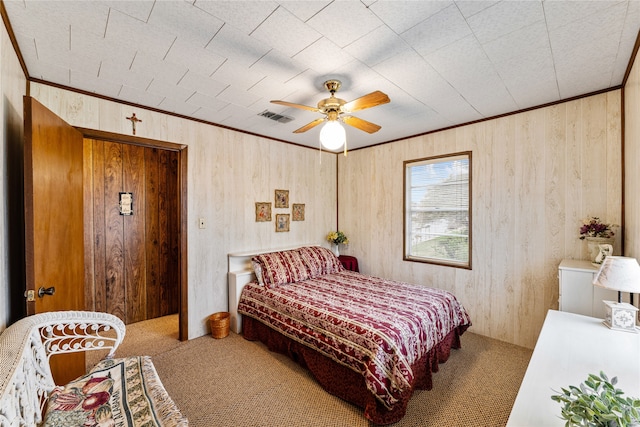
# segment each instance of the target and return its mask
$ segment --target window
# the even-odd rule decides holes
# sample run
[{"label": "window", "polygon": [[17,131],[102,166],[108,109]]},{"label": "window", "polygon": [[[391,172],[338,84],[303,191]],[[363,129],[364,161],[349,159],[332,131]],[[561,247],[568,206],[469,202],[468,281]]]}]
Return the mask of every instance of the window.
[{"label": "window", "polygon": [[405,213],[404,218],[405,260],[427,262],[471,269],[471,151],[449,155],[408,161],[404,161],[405,177]]}]

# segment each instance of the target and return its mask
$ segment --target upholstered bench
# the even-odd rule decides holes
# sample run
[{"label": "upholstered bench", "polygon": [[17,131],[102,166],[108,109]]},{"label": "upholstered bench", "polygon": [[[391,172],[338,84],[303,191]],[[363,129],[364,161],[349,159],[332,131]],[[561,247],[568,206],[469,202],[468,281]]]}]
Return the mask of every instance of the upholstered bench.
[{"label": "upholstered bench", "polygon": [[[73,311],[64,311],[38,314],[24,318],[7,328],[0,336],[0,426],[138,426],[188,426],[188,421],[180,412],[160,381],[150,357],[144,356],[112,358],[125,333],[125,325],[117,317],[104,313]],[[54,354],[78,352],[87,350],[108,350],[108,355],[85,375],[64,386],[54,384],[49,363],[50,356]]]}]

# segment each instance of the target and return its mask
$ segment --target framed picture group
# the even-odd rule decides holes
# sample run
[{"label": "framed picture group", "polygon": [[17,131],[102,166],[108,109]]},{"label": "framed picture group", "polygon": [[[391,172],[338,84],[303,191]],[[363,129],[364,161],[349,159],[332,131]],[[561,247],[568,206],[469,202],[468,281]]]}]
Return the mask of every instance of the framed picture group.
[{"label": "framed picture group", "polygon": [[[305,204],[297,203],[293,203],[291,209],[291,213],[275,213],[275,232],[290,232],[290,221],[305,221]],[[272,222],[272,202],[255,202],[255,222]],[[274,201],[273,203],[274,209],[289,209],[289,190],[276,189],[274,193]]]}]

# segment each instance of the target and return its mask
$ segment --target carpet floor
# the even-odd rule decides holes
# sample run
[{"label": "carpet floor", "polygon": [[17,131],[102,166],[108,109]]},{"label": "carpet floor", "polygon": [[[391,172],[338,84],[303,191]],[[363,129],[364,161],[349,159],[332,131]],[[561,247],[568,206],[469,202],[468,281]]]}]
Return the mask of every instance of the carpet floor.
[{"label": "carpet floor", "polygon": [[[260,343],[247,341],[232,331],[227,338],[217,339],[207,336],[183,342],[177,340],[177,315],[127,325],[126,338],[116,353],[117,357],[146,354],[151,356],[166,389],[194,427],[226,426],[233,427],[301,426],[344,427],[371,426],[362,414],[362,410],[325,392],[307,371],[286,357],[272,352]],[[434,387],[429,391],[416,391],[409,403],[406,416],[391,426],[504,426],[507,420],[530,358],[533,351],[467,332],[461,337],[462,349],[453,350],[449,359],[433,377]]]}]

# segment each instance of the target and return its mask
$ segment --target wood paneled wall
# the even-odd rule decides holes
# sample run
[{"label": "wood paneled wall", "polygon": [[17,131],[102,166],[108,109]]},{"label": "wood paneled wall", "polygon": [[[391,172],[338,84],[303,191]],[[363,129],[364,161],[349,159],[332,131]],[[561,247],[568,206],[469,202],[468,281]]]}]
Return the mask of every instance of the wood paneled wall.
[{"label": "wood paneled wall", "polygon": [[[587,98],[376,147],[350,152],[346,158],[338,155],[338,171],[334,154],[324,153],[320,164],[318,152],[136,108],[135,113],[144,120],[137,133],[142,137],[189,144],[188,208],[189,212],[189,339],[208,333],[207,320],[211,313],[227,309],[226,267],[227,253],[313,242],[323,243],[327,231],[334,228],[337,209],[340,229],[347,232],[351,243],[344,252],[358,257],[362,272],[442,287],[454,291],[469,308],[474,322],[473,332],[532,348],[548,308],[558,308],[557,266],[564,257],[586,258],[586,244],[577,238],[580,219],[595,214],[615,223],[621,220],[621,106],[620,91],[613,91]],[[402,261],[402,160],[466,150],[473,150],[473,271]],[[112,132],[129,134],[131,107],[32,82],[31,95],[72,125]],[[254,223],[253,203],[272,200],[275,188],[290,189],[290,202],[306,203],[306,221],[292,224],[291,233],[274,233],[273,223]],[[207,219],[207,229],[197,229],[199,217]]]},{"label": "wood paneled wall", "polygon": [[624,231],[625,243],[625,255],[640,259],[640,140],[640,60],[637,55],[624,88],[625,128],[625,144],[624,148],[625,158],[625,175],[624,179],[625,195],[625,227]]},{"label": "wood paneled wall", "polygon": [[179,312],[179,266],[178,241],[179,237],[178,228],[178,199],[174,196],[178,194],[177,157],[177,152],[149,148],[145,150],[146,190],[146,229],[147,299],[147,318],[153,318]]},{"label": "wood paneled wall", "polygon": [[[179,312],[179,270],[177,248],[179,229],[177,210],[177,156],[175,152],[114,142],[95,140],[85,140],[85,182],[87,186],[85,203],[90,206],[91,212],[87,215],[88,231],[94,234],[86,240],[92,243],[85,263],[90,271],[86,297],[89,309],[115,314],[128,324]],[[133,215],[125,216],[119,214],[119,192],[129,192],[133,194]]]},{"label": "wood paneled wall", "polygon": [[[621,92],[617,90],[590,97],[379,146],[350,152],[348,157],[339,156],[339,228],[347,233],[351,244],[344,252],[358,257],[360,269],[365,273],[444,288],[455,293],[469,309],[473,323],[472,332],[533,348],[548,309],[558,309],[558,289],[557,266],[563,258],[585,259],[587,255],[586,243],[578,239],[581,219],[593,215],[619,225],[621,218]],[[468,150],[473,152],[472,271],[403,260],[403,161]],[[615,247],[620,254],[620,239]]]},{"label": "wood paneled wall", "polygon": [[[188,326],[190,339],[210,333],[208,317],[213,313],[228,310],[227,265],[227,253],[286,247],[309,243],[326,244],[325,235],[336,227],[337,195],[336,181],[337,169],[336,155],[267,139],[139,108],[32,82],[30,95],[73,126],[131,135],[131,124],[126,118],[134,112],[143,121],[138,123],[136,132],[139,137],[188,145],[189,154],[187,168],[188,274]],[[274,222],[255,222],[255,202],[274,201],[274,189],[289,189],[290,203],[306,203],[306,220],[292,222],[288,233],[276,233]],[[199,217],[205,219],[205,229],[198,228]],[[273,213],[290,213],[290,209],[274,209]]]}]

